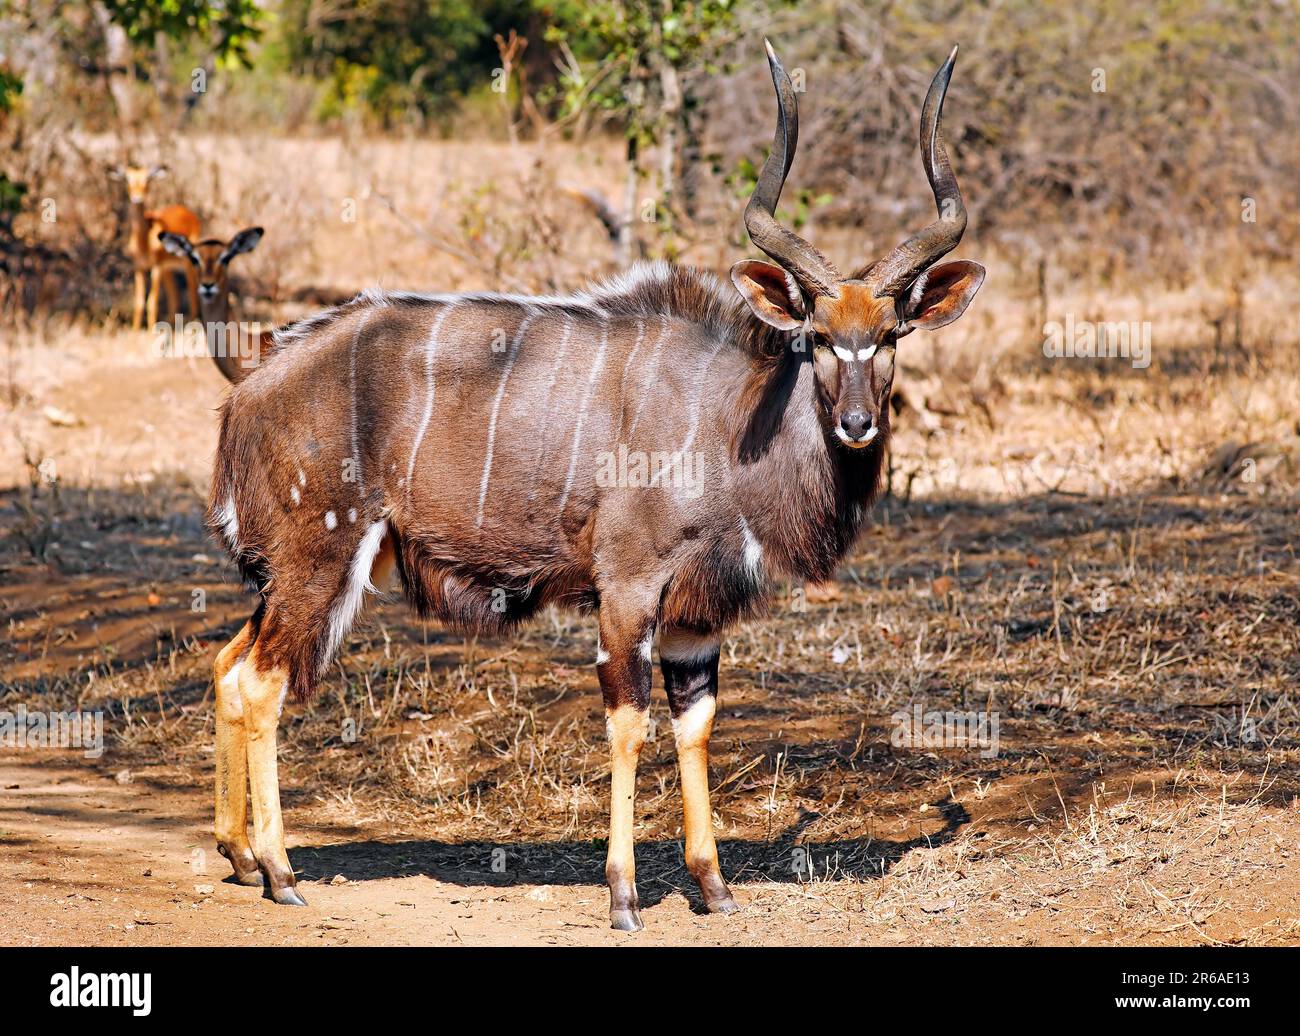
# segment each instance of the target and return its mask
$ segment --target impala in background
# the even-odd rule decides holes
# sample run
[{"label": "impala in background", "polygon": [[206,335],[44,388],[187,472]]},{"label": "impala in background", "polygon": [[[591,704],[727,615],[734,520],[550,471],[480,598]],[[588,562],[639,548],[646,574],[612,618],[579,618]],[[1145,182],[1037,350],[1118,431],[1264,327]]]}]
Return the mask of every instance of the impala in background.
[{"label": "impala in background", "polygon": [[185,261],[197,283],[198,313],[203,323],[209,353],[223,376],[232,383],[240,381],[257,366],[272,344],[271,332],[250,332],[239,322],[232,322],[230,308],[229,263],[237,255],[252,251],[260,241],[264,232],[261,226],[242,229],[227,242],[217,239],[209,239],[195,243],[180,234],[163,233],[160,240],[167,251]]},{"label": "impala in background", "polygon": [[[302,904],[283,842],[275,734],[285,695],[307,701],[357,615],[368,587],[395,564],[405,595],[421,614],[467,631],[503,634],[547,604],[599,609],[598,671],[613,758],[607,872],[614,929],[641,929],[633,852],[633,809],[638,756],[646,739],[655,639],[671,712],[681,772],[687,864],[711,912],[738,908],[718,868],[706,770],[723,634],[762,601],[770,577],[826,580],[852,545],[880,485],[896,346],[911,330],[941,327],[961,315],[983,280],[984,268],[968,260],[935,265],[963,236],[967,213],[940,134],[940,116],[957,49],[934,76],[921,115],[921,152],[940,218],[846,278],[814,247],[778,223],[774,214],[797,145],[798,115],[791,81],[769,45],[767,54],[779,104],[775,138],[745,213],[751,240],[775,262],[741,260],[725,285],[707,273],[660,263],[641,267],[612,282],[566,298],[368,292],[340,307],[276,332],[276,353],[234,387],[225,405],[208,518],[260,599],[253,615],[216,659],[216,836],[240,883],[267,886],[276,903]],[[659,482],[642,487],[598,485],[598,455],[625,447],[629,452],[697,457],[701,492]],[[248,838],[246,789],[251,787],[253,839]]]},{"label": "impala in background", "polygon": [[130,205],[128,252],[134,264],[134,289],[132,329],[139,330],[146,326],[152,328],[158,321],[159,290],[166,294],[169,319],[179,312],[177,293],[171,275],[178,268],[186,278],[191,315],[197,316],[199,312],[196,276],[189,265],[181,262],[162,243],[163,234],[171,234],[190,241],[198,237],[201,225],[199,217],[184,205],[174,204],[154,210],[145,210],[145,199],[148,187],[153,180],[167,175],[165,167],[157,166],[149,169],[133,166],[117,169],[113,175],[125,181]]}]

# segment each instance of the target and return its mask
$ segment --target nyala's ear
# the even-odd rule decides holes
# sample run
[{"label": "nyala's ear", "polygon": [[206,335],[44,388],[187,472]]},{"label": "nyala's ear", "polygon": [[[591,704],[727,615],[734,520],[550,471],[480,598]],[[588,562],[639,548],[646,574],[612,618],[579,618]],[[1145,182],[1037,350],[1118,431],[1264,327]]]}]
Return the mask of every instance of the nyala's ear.
[{"label": "nyala's ear", "polygon": [[240,231],[229,242],[219,258],[220,262],[227,263],[235,256],[239,254],[252,251],[257,245],[264,233],[263,228],[259,226],[255,226]]},{"label": "nyala's ear", "polygon": [[956,320],[965,310],[983,282],[986,271],[979,263],[962,260],[937,265],[922,273],[913,284],[902,306],[901,318],[906,330],[919,329],[928,330],[942,327]]},{"label": "nyala's ear", "polygon": [[159,239],[166,250],[177,256],[188,259],[192,263],[198,266],[199,260],[191,242],[184,236],[169,232],[163,232]]},{"label": "nyala's ear", "polygon": [[756,316],[767,324],[782,330],[794,330],[802,325],[806,312],[801,292],[793,279],[779,266],[759,260],[743,260],[732,266],[731,277],[734,285]]}]

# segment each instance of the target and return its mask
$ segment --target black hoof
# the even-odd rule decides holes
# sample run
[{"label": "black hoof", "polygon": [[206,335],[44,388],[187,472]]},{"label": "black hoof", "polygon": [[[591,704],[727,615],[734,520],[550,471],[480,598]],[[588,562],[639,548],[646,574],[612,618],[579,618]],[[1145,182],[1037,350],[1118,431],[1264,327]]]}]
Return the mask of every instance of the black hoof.
[{"label": "black hoof", "polygon": [[726,914],[737,913],[740,909],[740,905],[729,895],[724,898],[706,902],[705,906],[709,913]]},{"label": "black hoof", "polygon": [[246,849],[242,850],[238,849],[232,851],[225,843],[218,843],[218,852],[230,862],[235,882],[242,886],[259,887],[265,886],[264,877],[251,850]]},{"label": "black hoof", "polygon": [[610,910],[611,929],[628,932],[638,932],[645,929],[637,909],[623,908]]},{"label": "black hoof", "polygon": [[271,888],[271,897],[278,905],[301,906],[307,906],[305,899],[300,895],[295,886],[290,885],[277,889]]}]

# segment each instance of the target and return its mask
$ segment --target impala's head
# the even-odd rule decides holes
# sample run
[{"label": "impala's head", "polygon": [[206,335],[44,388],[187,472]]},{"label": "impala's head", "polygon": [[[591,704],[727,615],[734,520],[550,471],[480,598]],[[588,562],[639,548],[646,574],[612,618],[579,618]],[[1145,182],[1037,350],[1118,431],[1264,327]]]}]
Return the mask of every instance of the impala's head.
[{"label": "impala's head", "polygon": [[934,265],[957,245],[966,227],[967,213],[940,134],[941,109],[956,58],[956,47],[933,79],[922,109],[920,135],[923,163],[935,197],[939,219],[846,279],[816,248],[776,222],[775,209],[797,147],[798,113],[792,82],[768,42],[767,54],[779,104],[779,117],[773,145],[746,209],[746,225],[752,241],[777,264],[747,259],[732,267],[732,282],[758,318],[779,329],[806,334],[812,347],[814,367],[829,429],[846,447],[866,448],[886,426],[897,340],[914,330],[939,328],[960,316],[984,280],[984,267],[965,260]]},{"label": "impala's head", "polygon": [[168,173],[165,166],[144,167],[132,166],[116,167],[113,173],[113,177],[125,181],[130,202],[139,204],[143,203],[149,184],[152,180],[165,177]]},{"label": "impala's head", "polygon": [[[190,261],[196,269],[200,304],[205,317],[223,305],[228,295],[228,267],[231,260],[241,253],[250,252],[256,247],[264,232],[262,227],[256,226],[239,231],[227,242],[211,238],[193,245],[186,237],[172,233],[162,233],[160,240],[168,251]],[[210,318],[224,317],[219,312]]]}]

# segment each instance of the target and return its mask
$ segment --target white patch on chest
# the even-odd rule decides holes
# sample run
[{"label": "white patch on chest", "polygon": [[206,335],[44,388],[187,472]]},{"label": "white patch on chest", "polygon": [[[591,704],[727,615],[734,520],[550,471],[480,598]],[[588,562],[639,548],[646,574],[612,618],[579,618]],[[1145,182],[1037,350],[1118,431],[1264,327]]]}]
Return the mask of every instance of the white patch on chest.
[{"label": "white patch on chest", "polygon": [[214,516],[217,522],[221,525],[223,533],[231,549],[237,549],[237,538],[239,530],[239,525],[233,495],[227,497],[226,501],[216,512]]},{"label": "white patch on chest", "polygon": [[742,561],[744,566],[754,581],[758,581],[762,575],[762,549],[761,545],[753,534],[746,520],[741,516],[740,523],[743,541]]}]

